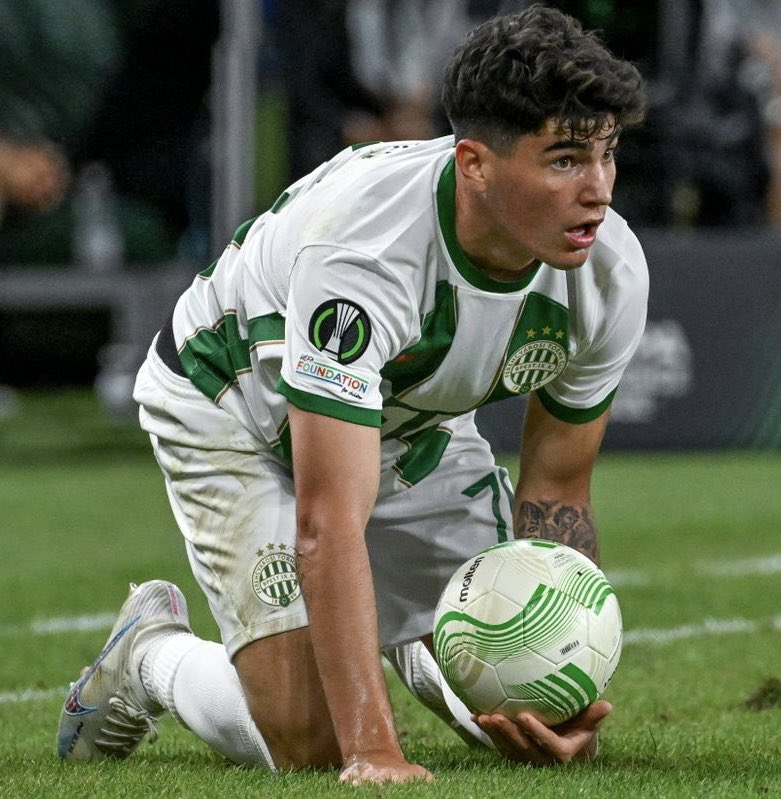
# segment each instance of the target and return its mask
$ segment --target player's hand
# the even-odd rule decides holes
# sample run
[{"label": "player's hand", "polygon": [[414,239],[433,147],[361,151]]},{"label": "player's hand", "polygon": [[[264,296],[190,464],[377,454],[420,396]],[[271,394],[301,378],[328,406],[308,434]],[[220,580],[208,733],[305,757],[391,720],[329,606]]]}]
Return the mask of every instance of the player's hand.
[{"label": "player's hand", "polygon": [[598,730],[603,720],[612,711],[612,706],[604,700],[598,700],[589,706],[581,713],[568,721],[553,727],[546,726],[529,713],[520,713],[514,720],[498,714],[476,714],[471,718],[491,739],[499,752],[509,760],[540,766],[546,766],[558,763],[566,763],[574,759],[591,759],[596,755]]},{"label": "player's hand", "polygon": [[433,780],[433,775],[423,767],[406,761],[403,757],[377,754],[369,756],[353,756],[349,758],[339,777],[341,783],[356,786],[381,783],[403,783],[418,780],[429,782]]}]

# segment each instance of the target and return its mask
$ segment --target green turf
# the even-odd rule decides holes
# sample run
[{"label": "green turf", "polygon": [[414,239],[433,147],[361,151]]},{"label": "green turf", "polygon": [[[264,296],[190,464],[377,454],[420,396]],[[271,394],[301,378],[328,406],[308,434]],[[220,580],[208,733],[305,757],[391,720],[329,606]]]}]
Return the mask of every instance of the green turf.
[{"label": "green turf", "polygon": [[[617,589],[628,633],[689,626],[692,636],[661,643],[640,640],[627,644],[608,696],[616,710],[606,726],[601,754],[596,764],[541,770],[519,768],[500,762],[490,752],[471,750],[390,681],[405,752],[437,773],[435,784],[358,789],[361,796],[482,797],[710,797],[781,796],[781,572],[777,569],[781,550],[781,452],[736,454],[604,455],[595,474],[594,499],[601,531],[603,566],[625,582]],[[146,438],[130,425],[107,422],[89,396],[79,393],[23,397],[21,414],[0,424],[0,506],[3,546],[0,573],[0,788],[3,797],[316,797],[352,795],[356,790],[337,786],[335,773],[271,775],[234,769],[169,719],[162,721],[160,742],[142,748],[129,762],[63,767],[53,749],[60,697],[40,692],[20,702],[20,693],[62,688],[103,645],[107,629],[46,633],[33,625],[47,619],[114,612],[122,601],[127,581],[161,577],[177,581],[190,599],[193,624],[200,635],[213,636],[216,630],[190,574]],[[752,558],[775,558],[766,574],[723,575],[718,567]]]}]

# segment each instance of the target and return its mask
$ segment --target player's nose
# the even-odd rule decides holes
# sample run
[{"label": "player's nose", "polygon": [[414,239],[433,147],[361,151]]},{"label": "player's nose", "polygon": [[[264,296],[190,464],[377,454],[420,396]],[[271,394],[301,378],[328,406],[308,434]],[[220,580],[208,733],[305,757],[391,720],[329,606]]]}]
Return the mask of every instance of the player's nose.
[{"label": "player's nose", "polygon": [[590,206],[608,206],[612,201],[612,192],[615,176],[614,168],[601,164],[595,164],[589,169],[586,181],[583,186],[581,199],[584,204]]}]

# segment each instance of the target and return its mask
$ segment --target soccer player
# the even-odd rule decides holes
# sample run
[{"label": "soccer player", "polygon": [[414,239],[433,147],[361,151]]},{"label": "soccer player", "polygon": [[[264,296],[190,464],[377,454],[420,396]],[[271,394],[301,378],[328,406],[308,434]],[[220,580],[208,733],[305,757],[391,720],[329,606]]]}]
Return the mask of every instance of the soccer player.
[{"label": "soccer player", "polygon": [[[266,213],[240,227],[220,259],[196,277],[151,347],[134,390],[193,569],[221,631],[222,645],[192,635],[182,594],[162,580],[133,587],[103,653],[72,687],[60,719],[59,751],[64,760],[130,754],[164,709],[233,761],[276,768],[337,767],[348,784],[430,779],[428,770],[405,759],[397,739],[380,657],[385,652],[418,698],[457,727],[517,761],[545,764],[594,755],[598,726],[611,707],[599,700],[568,724],[548,729],[529,714],[474,716],[452,699],[428,650],[436,601],[455,568],[480,549],[513,536],[557,539],[599,558],[589,495],[590,477],[618,382],[644,330],[648,275],[642,249],[622,218],[610,209],[618,134],[642,116],[641,79],[633,66],[612,56],[594,36],[557,10],[536,7],[477,26],[456,52],[446,71],[443,101],[456,136],[427,141],[376,143],[345,150],[290,187]],[[518,394],[527,394],[519,481],[514,494],[472,419],[475,407]]]}]

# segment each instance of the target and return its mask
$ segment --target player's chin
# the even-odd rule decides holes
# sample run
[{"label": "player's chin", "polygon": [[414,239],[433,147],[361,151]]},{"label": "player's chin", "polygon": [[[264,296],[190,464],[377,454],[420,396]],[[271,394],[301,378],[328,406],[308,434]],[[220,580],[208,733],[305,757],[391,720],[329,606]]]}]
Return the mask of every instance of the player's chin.
[{"label": "player's chin", "polygon": [[553,254],[548,258],[544,259],[544,262],[553,267],[564,271],[579,268],[586,262],[590,251],[587,247],[582,249],[570,250]]}]

